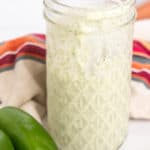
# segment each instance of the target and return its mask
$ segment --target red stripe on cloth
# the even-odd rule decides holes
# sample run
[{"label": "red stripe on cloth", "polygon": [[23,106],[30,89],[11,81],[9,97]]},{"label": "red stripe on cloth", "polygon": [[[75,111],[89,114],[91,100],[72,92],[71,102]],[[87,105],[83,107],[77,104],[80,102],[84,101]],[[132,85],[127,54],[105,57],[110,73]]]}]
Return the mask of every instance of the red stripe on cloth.
[{"label": "red stripe on cloth", "polygon": [[142,53],[143,54],[144,53],[146,55],[150,56],[150,50],[146,48],[143,44],[136,40],[135,39],[133,46],[133,54],[137,55],[139,52],[139,54]]},{"label": "red stripe on cloth", "polygon": [[2,65],[0,65],[0,70],[8,67],[14,65],[14,63],[6,63]]},{"label": "red stripe on cloth", "polygon": [[39,47],[35,45],[27,44],[29,45],[26,45],[20,49],[22,50],[19,51],[19,53],[24,52],[29,52],[35,54],[42,55],[40,56],[46,57],[46,52],[44,48]]},{"label": "red stripe on cloth", "polygon": [[146,82],[150,87],[150,74],[144,71],[139,72],[137,73],[133,71],[132,74],[133,77],[138,77],[138,79],[143,80],[145,81],[143,82],[147,81]]},{"label": "red stripe on cloth", "polygon": [[147,86],[150,87],[150,85],[149,81],[145,78],[135,74],[132,74],[132,79],[136,79],[142,82]]}]

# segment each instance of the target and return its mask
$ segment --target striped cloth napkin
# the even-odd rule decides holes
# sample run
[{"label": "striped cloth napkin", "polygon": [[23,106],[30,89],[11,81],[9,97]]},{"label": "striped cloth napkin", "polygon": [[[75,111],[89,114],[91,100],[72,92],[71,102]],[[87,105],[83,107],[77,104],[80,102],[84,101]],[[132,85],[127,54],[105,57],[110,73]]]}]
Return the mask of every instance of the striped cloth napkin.
[{"label": "striped cloth napkin", "polygon": [[135,40],[134,43],[133,51],[133,55],[132,72],[132,79],[136,81],[140,81],[140,82],[144,83],[147,88],[150,88],[150,43],[140,40],[140,41]]},{"label": "striped cloth napkin", "polygon": [[150,80],[150,43],[142,40],[134,40],[133,49],[133,53],[132,72],[132,90],[131,109],[131,116],[132,118],[145,119],[150,119]]},{"label": "striped cloth napkin", "polygon": [[[133,54],[132,75],[132,92],[131,109],[131,118],[146,119],[150,119],[150,98],[149,100],[150,94],[150,43],[142,40],[136,40],[134,41]],[[141,1],[141,4],[137,6],[137,20],[139,20],[150,19],[150,1],[148,0],[138,0]]]},{"label": "striped cloth napkin", "polygon": [[[45,36],[42,34],[32,34],[21,37],[0,44],[0,107],[9,106],[7,105],[15,106],[19,107],[33,115],[38,121],[42,122],[43,118],[45,118],[46,114],[46,75],[45,58],[46,54],[45,45]],[[131,109],[130,114],[131,112],[131,118],[142,119],[150,119],[150,99],[149,101],[150,93],[150,43],[140,40],[134,40],[133,47],[133,53],[132,76],[132,90]]]}]

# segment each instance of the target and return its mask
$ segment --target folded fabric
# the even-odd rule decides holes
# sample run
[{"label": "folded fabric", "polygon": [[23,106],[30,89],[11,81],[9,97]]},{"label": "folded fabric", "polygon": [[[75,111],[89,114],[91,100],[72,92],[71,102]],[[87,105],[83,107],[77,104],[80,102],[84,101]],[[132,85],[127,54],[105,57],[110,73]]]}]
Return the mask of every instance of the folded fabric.
[{"label": "folded fabric", "polygon": [[[33,115],[38,121],[42,122],[46,115],[46,71],[45,60],[46,56],[45,43],[45,36],[42,34],[32,34],[21,37],[0,44],[0,103],[0,107],[9,106],[9,105],[19,107]],[[134,44],[133,51],[132,78],[132,88],[131,109],[130,113],[132,118],[145,119],[150,119],[150,99],[149,101],[150,93],[150,45],[148,42],[135,40],[133,46]]]},{"label": "folded fabric", "polygon": [[31,34],[33,35],[29,35],[17,38],[18,39],[11,40],[7,42],[1,43],[0,48],[0,99],[1,107],[9,105],[19,107],[27,111],[40,121],[42,117],[46,114],[45,103],[46,105],[46,99],[45,72],[46,71],[45,66],[45,36],[40,34]]}]

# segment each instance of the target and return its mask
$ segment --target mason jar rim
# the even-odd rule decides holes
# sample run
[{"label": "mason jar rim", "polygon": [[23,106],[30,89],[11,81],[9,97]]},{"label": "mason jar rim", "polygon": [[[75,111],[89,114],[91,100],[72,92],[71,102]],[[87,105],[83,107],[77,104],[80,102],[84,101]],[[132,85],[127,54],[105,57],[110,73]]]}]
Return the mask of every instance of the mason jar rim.
[{"label": "mason jar rim", "polygon": [[[53,24],[61,25],[62,27],[61,23],[59,23],[53,20],[49,15],[50,14],[63,15],[69,17],[75,17],[73,16],[75,15],[71,16],[71,12],[70,14],[66,14],[62,12],[61,13],[61,9],[55,8],[54,8],[46,2],[50,2],[56,5],[57,7],[57,5],[61,6],[62,10],[63,8],[69,9],[68,8],[73,11],[74,9],[76,13],[77,12],[79,12],[76,10],[82,10],[83,12],[87,12],[89,13],[91,18],[88,19],[89,22],[98,21],[100,20],[100,17],[102,17],[101,19],[105,18],[110,19],[108,18],[113,19],[113,18],[116,19],[116,18],[121,16],[125,13],[126,15],[127,13],[127,17],[125,21],[120,23],[121,24],[115,25],[119,27],[120,27],[125,25],[132,21],[134,21],[136,17],[136,11],[134,7],[135,1],[136,0],[127,0],[126,2],[126,6],[123,6],[124,10],[123,9],[120,13],[116,13],[118,9],[117,8],[121,9],[119,8],[122,6],[113,7],[112,9],[104,10],[104,14],[103,13],[101,10],[97,10],[97,8],[95,13],[99,13],[97,14],[103,15],[101,16],[93,19],[93,15],[95,18],[95,16],[93,13],[92,17],[91,16],[91,15],[93,12],[92,10],[94,9],[89,9],[69,6],[64,4],[58,3],[57,0],[45,0],[43,1],[45,8],[44,15],[45,19]],[[83,20],[85,16],[83,14],[83,16],[79,14],[79,17],[83,17]],[[103,16],[106,12],[107,15],[105,16]],[[123,10],[124,12],[123,14],[122,12]]]},{"label": "mason jar rim", "polygon": [[[93,14],[93,15],[95,18],[94,14],[95,16],[94,12],[95,13],[99,15],[103,18],[103,17],[110,18],[121,16],[123,14],[122,12],[125,11],[124,13],[129,13],[126,11],[131,9],[132,9],[132,8],[135,4],[135,0],[125,0],[122,4],[116,5],[115,6],[111,8],[101,10],[97,8],[99,7],[93,8],[84,8],[69,6],[69,5],[58,2],[58,0],[44,0],[43,2],[45,7],[45,11],[47,11],[61,15],[69,16],[72,14],[67,14],[63,12],[63,10],[70,9],[70,13],[71,11],[78,12],[84,12],[88,13]],[[122,8],[122,11],[120,14],[119,13],[115,13],[121,8]],[[56,6],[55,8],[52,8],[52,4]],[[83,15],[79,16],[82,17],[82,16]],[[50,4],[51,2],[51,6]],[[56,8],[57,7],[59,8]]]},{"label": "mason jar rim", "polygon": [[[82,7],[74,6],[62,3],[60,1],[56,0],[44,0],[44,5],[48,5],[48,1],[52,1],[54,3],[63,7],[70,8],[68,9],[73,9],[80,10],[80,9],[88,11],[87,10],[99,9],[99,7],[94,7],[96,8],[92,7],[94,8],[90,7],[92,8]],[[131,8],[134,4],[135,5],[136,0],[124,0],[124,2],[122,2],[122,5],[129,5]],[[119,5],[117,5],[112,8],[104,11],[112,11],[112,10],[117,8]]]}]

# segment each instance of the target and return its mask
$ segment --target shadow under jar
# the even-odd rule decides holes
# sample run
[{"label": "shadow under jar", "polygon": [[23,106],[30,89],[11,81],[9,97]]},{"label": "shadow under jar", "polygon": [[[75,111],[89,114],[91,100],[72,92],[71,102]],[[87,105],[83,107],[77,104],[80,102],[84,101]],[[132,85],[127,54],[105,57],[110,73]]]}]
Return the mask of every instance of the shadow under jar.
[{"label": "shadow under jar", "polygon": [[44,0],[45,9],[44,14],[46,19],[47,27],[47,39],[46,43],[47,47],[47,73],[48,115],[49,131],[56,142],[60,150],[117,150],[124,140],[127,134],[129,115],[130,90],[131,70],[133,31],[133,27],[135,16],[134,0],[86,0],[82,1],[76,0]]}]

